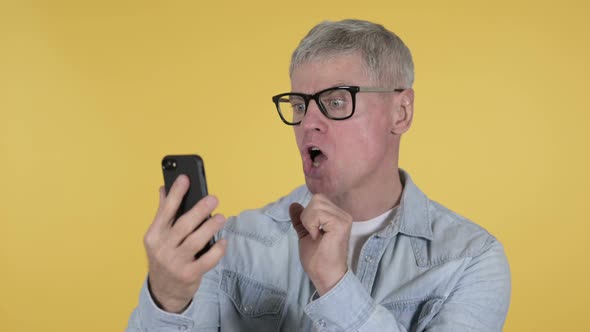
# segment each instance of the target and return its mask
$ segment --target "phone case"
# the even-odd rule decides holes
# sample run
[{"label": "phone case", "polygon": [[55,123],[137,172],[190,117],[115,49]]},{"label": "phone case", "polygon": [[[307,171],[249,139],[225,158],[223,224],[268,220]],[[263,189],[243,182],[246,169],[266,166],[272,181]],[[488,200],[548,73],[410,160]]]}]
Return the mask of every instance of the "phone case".
[{"label": "phone case", "polygon": [[[162,168],[164,179],[166,194],[168,194],[174,182],[179,175],[184,174],[189,177],[190,186],[188,191],[183,198],[175,217],[173,224],[181,216],[192,208],[197,202],[208,194],[204,166],[202,158],[198,155],[167,155],[162,160]],[[196,254],[197,258],[209,249],[214,242],[212,238],[203,250]]]}]

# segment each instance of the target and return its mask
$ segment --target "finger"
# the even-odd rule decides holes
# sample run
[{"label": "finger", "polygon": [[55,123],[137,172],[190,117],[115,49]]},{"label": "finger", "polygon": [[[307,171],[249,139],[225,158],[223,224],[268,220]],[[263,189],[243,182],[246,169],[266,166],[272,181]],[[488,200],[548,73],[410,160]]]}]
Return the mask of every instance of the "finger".
[{"label": "finger", "polygon": [[159,206],[162,206],[164,201],[166,197],[165,186],[160,186],[159,189]]},{"label": "finger", "polygon": [[164,218],[167,223],[171,223],[172,222],[181,203],[184,196],[188,190],[190,185],[189,179],[187,175],[182,174],[177,177],[169,191],[168,195],[166,196],[163,207],[161,213],[161,217]]},{"label": "finger", "polygon": [[325,214],[314,206],[310,204],[302,211],[300,217],[302,225],[309,234],[314,240],[318,238],[321,234],[320,227],[323,223],[325,218],[321,215]]},{"label": "finger", "polygon": [[194,273],[198,273],[203,274],[208,271],[215,267],[221,259],[225,254],[227,246],[227,241],[224,239],[222,239],[215,244],[215,245],[192,264],[192,268],[194,269]]},{"label": "finger", "polygon": [[223,215],[217,214],[205,222],[195,231],[186,237],[180,247],[185,259],[189,260],[194,260],[194,256],[197,252],[201,251],[210,240],[212,238],[222,229],[225,224],[226,220]]},{"label": "finger", "polygon": [[309,226],[316,226],[324,231],[331,229],[335,226],[340,227],[348,224],[352,225],[352,217],[345,211],[340,208],[326,197],[325,195],[317,194],[313,196],[312,200],[306,209],[309,210],[309,218],[312,222]]},{"label": "finger", "polygon": [[158,215],[160,214],[163,208],[166,197],[165,187],[164,186],[160,186],[159,189],[159,198],[157,214]]},{"label": "finger", "polygon": [[[351,225],[351,219],[349,223],[349,217],[345,214],[341,214],[336,211],[332,211],[317,210],[313,211],[310,211],[309,216],[305,216],[303,217],[305,221],[304,224],[309,229],[316,229],[323,234],[333,232],[341,232]],[[306,222],[309,222],[309,226],[306,225]]]},{"label": "finger", "polygon": [[308,232],[305,228],[302,223],[301,218],[301,214],[304,210],[303,206],[298,203],[292,203],[289,208],[289,212],[292,223],[295,230],[297,234],[299,239],[300,239],[310,234]]},{"label": "finger", "polygon": [[302,205],[298,203],[292,203],[289,207],[289,212],[291,220],[293,224],[301,224],[301,220],[300,218],[301,214],[304,209]]},{"label": "finger", "polygon": [[218,205],[218,201],[216,197],[212,196],[206,196],[198,202],[191,209],[178,219],[176,223],[172,227],[169,239],[174,247],[178,246],[185,238],[195,231],[196,228],[205,220],[206,220],[211,213]]},{"label": "finger", "polygon": [[165,190],[163,186],[162,185],[159,189],[159,203],[155,218],[154,219],[148,230],[148,233],[152,231],[155,231],[160,232],[167,222],[167,220],[161,216],[161,211],[162,211],[165,199]]}]

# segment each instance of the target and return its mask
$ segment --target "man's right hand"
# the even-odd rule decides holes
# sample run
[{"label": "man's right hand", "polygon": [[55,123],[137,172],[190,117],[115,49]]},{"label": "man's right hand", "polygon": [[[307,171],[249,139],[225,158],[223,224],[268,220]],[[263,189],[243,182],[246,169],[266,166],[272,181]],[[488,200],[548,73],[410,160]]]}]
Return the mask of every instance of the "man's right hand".
[{"label": "man's right hand", "polygon": [[[176,179],[167,196],[163,187],[160,188],[160,194],[159,207],[155,218],[144,237],[144,241],[149,263],[149,286],[152,297],[162,309],[169,312],[180,313],[189,305],[192,298],[199,286],[203,275],[217,264],[225,253],[226,240],[220,240],[207,252],[195,260],[195,254],[203,248],[206,244],[223,226],[225,222],[224,216],[218,214],[203,222],[218,205],[217,199],[213,196],[208,196],[199,201],[194,207],[179,218],[173,225],[173,221],[180,204],[189,186],[189,179],[183,174]],[[198,225],[205,223],[195,231]]]}]

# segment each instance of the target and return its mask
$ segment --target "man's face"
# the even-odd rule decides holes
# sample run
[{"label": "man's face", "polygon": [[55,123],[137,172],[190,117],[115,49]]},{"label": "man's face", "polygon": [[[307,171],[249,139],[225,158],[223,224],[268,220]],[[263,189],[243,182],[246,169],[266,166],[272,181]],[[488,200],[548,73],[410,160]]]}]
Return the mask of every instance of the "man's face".
[{"label": "man's face", "polygon": [[[354,115],[350,119],[336,121],[329,119],[323,115],[315,101],[310,101],[307,112],[301,123],[294,128],[298,148],[301,154],[306,183],[312,193],[322,193],[334,199],[355,192],[363,194],[383,185],[383,181],[388,181],[394,172],[397,149],[394,135],[390,133],[393,122],[393,115],[397,100],[394,93],[377,93],[364,92],[356,94],[356,107]],[[340,86],[382,87],[371,79],[365,69],[364,60],[357,54],[322,58],[301,64],[294,69],[291,76],[292,91],[311,94],[327,88]],[[318,156],[315,150],[322,151]]]}]

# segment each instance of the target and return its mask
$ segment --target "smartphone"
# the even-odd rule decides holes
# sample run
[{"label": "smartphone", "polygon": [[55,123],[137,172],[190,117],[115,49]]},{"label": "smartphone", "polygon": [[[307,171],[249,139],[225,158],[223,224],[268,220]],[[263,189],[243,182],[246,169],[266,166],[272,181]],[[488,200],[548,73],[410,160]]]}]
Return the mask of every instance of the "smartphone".
[{"label": "smartphone", "polygon": [[[184,174],[189,178],[190,185],[188,190],[182,200],[173,222],[173,225],[178,218],[188,211],[200,200],[208,194],[204,166],[202,158],[198,155],[168,155],[163,158],[161,163],[162,167],[166,194],[167,196],[174,182],[179,175]],[[195,254],[195,258],[199,257],[209,250],[214,243],[214,238],[211,239],[202,250]]]}]

